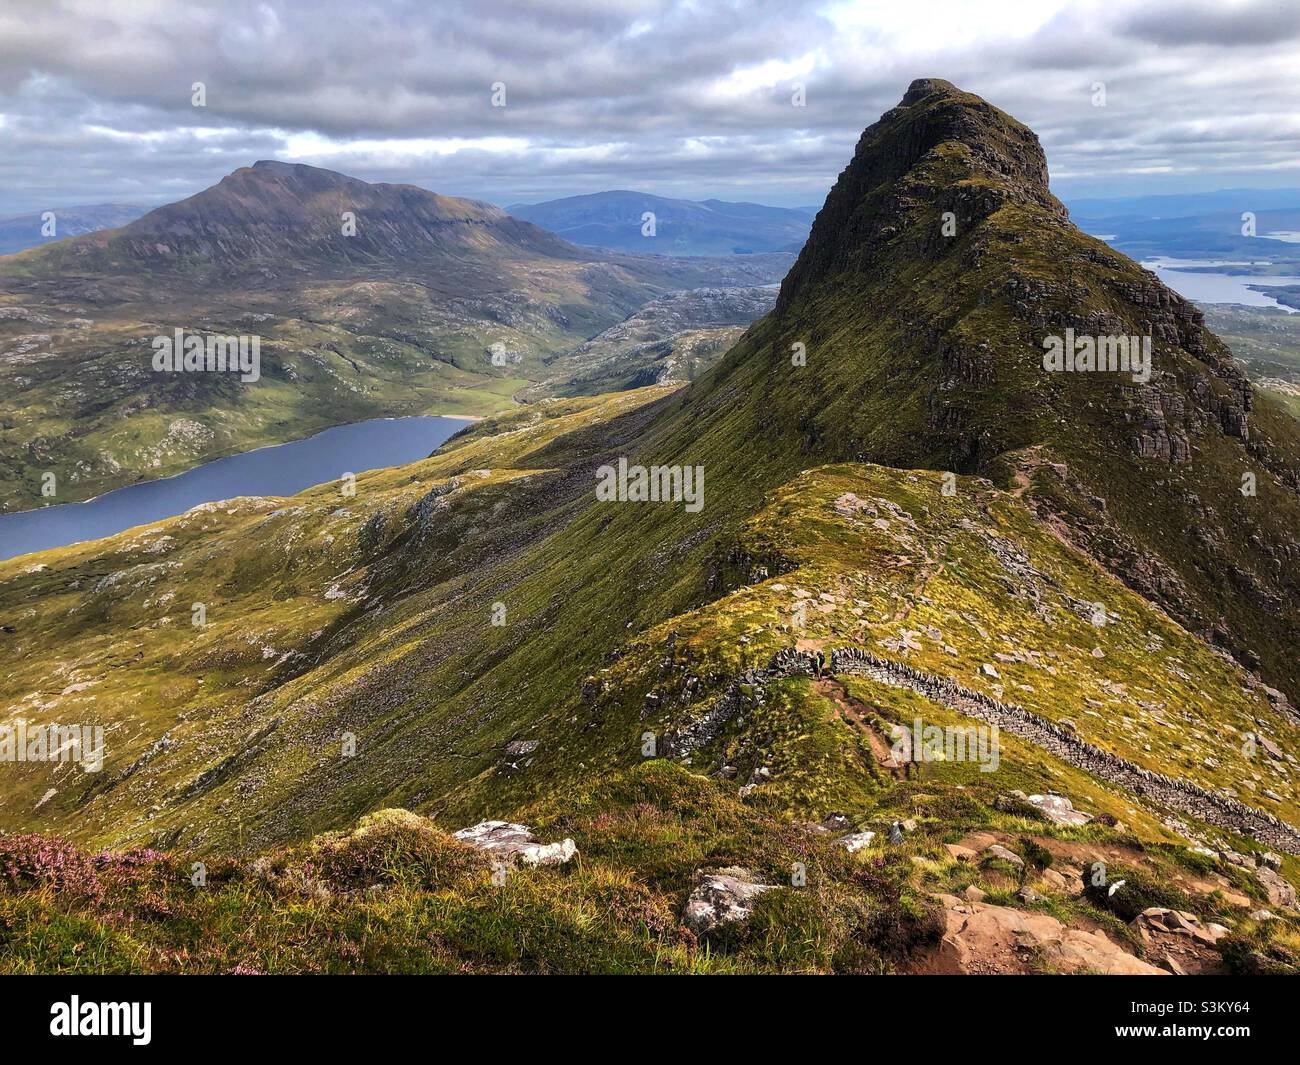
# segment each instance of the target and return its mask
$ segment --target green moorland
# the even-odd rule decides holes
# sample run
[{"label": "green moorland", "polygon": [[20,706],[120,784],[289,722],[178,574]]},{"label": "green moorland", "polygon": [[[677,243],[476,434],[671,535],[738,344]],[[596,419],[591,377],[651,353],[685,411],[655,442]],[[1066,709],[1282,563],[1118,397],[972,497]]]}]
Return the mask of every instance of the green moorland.
[{"label": "green moorland", "polygon": [[[666,761],[651,761],[532,812],[534,821],[576,839],[581,856],[563,869],[518,870],[495,882],[486,859],[423,818],[391,809],[365,817],[357,827],[247,860],[211,859],[199,888],[188,857],[149,850],[89,854],[38,836],[0,836],[0,970],[9,973],[729,973],[878,973],[922,971],[945,928],[935,894],[979,888],[998,904],[1057,919],[1063,927],[1099,930],[1123,951],[1154,960],[1159,954],[1128,923],[1134,908],[1164,904],[1234,928],[1217,946],[1216,971],[1288,972],[1300,965],[1300,932],[1291,918],[1255,921],[1241,907],[1262,905],[1260,887],[1234,866],[1213,875],[1206,859],[1181,846],[1138,839],[1135,830],[1092,825],[1068,830],[1050,825],[1030,811],[999,812],[996,793],[981,779],[955,784],[944,766],[921,786],[893,788],[879,811],[924,819],[902,844],[849,854],[824,833],[785,821],[759,801],[741,802],[715,784]],[[761,895],[749,921],[702,938],[683,926],[678,915],[697,868],[739,863],[779,886],[801,865],[805,880]],[[1127,887],[1119,897],[1059,890],[1044,878],[1088,853],[1107,856]],[[1026,863],[1023,874],[957,860],[944,846],[974,829],[997,832]],[[1029,958],[1020,971],[1052,972],[1045,959]],[[1049,776],[1031,764],[1016,779],[1045,780]],[[1039,887],[1028,904],[1016,896],[1020,883]]]},{"label": "green moorland", "polygon": [[[102,843],[276,841],[330,828],[374,807],[430,800],[463,818],[492,814],[492,802],[518,803],[570,776],[638,761],[643,698],[659,685],[663,642],[674,631],[679,652],[714,695],[740,672],[801,639],[862,646],[1074,724],[1080,736],[1158,770],[1250,794],[1266,787],[1281,794],[1280,816],[1300,821],[1300,796],[1287,766],[1243,755],[1242,733],[1261,730],[1289,750],[1300,734],[1236,666],[1053,536],[1013,497],[980,480],[961,478],[958,494],[944,497],[940,473],[852,465],[819,468],[794,479],[734,533],[698,534],[654,575],[637,572],[645,554],[654,555],[661,507],[590,503],[592,480],[575,488],[579,519],[553,531],[560,488],[545,463],[548,451],[579,448],[594,422],[642,413],[655,392],[559,402],[476,426],[421,463],[362,475],[351,499],[334,483],[288,499],[234,499],[107,539],[0,562],[0,603],[15,632],[5,634],[4,697],[15,717],[102,723],[108,730],[109,764],[101,774],[61,773],[54,794],[35,810],[51,783],[44,767],[18,767],[0,805],[8,828],[34,824]],[[616,661],[593,673],[617,692],[627,730],[591,726],[596,710],[579,708],[584,669],[631,622]],[[838,800],[813,790],[801,801],[794,783],[816,763],[791,750],[790,772],[772,785],[801,814]],[[507,741],[545,736],[532,773],[504,777],[496,772]],[[200,789],[194,786],[268,721],[277,721],[273,740]],[[770,559],[798,572],[749,584],[734,559]],[[875,501],[882,518],[845,518],[833,505],[844,493]],[[705,605],[674,611],[665,579],[678,572]],[[355,763],[335,764],[329,754],[344,730],[367,738]],[[193,603],[204,603],[205,625],[192,625]],[[499,601],[507,623],[490,623]],[[906,653],[889,651],[908,632]]]},{"label": "green moorland", "polygon": [[1281,310],[1228,305],[1208,305],[1205,309],[1207,326],[1228,344],[1234,354],[1250,371],[1255,386],[1273,398],[1294,416],[1300,418],[1300,314],[1291,314]]},{"label": "green moorland", "polygon": [[[997,831],[1030,856],[1057,838],[1122,854],[1156,885],[1206,873],[1205,861],[1143,803],[1004,733],[999,771],[986,775],[970,764],[927,765],[917,780],[895,780],[870,761],[864,738],[807,679],[774,682],[686,765],[643,758],[642,733],[673,734],[708,711],[739,673],[784,647],[858,645],[995,693],[1055,719],[1071,717],[1082,736],[1152,768],[1254,798],[1261,787],[1279,793],[1278,815],[1300,821],[1300,801],[1288,766],[1244,752],[1242,732],[1259,731],[1292,750],[1300,733],[1237,668],[1051,534],[1015,497],[968,477],[947,497],[940,474],[851,464],[811,469],[774,493],[753,518],[658,564],[696,572],[698,604],[643,629],[633,621],[659,584],[626,561],[636,528],[652,544],[662,507],[611,504],[583,508],[612,535],[588,539],[556,525],[554,459],[571,468],[598,433],[654,410],[660,389],[592,400],[555,401],[478,426],[423,463],[361,476],[355,498],[326,485],[288,500],[233,500],[103,541],[0,564],[0,607],[18,631],[6,636],[6,703],[28,722],[102,721],[109,737],[104,770],[12,764],[0,815],[14,834],[0,843],[12,890],[0,897],[6,969],[209,971],[904,971],[934,948],[941,924],[936,895],[975,884],[1075,927],[1102,926],[1140,955],[1134,932],[1099,902],[1048,893],[1024,905],[992,871],[955,861],[942,847],[974,831]],[[697,867],[742,863],[776,884],[795,860],[808,866],[812,888],[767,895],[745,930],[702,941],[677,920]],[[479,857],[443,834],[484,817],[518,818],[547,838],[574,837],[582,856],[573,868],[517,871],[500,887]],[[1214,893],[1150,896],[1228,924],[1242,965],[1294,963],[1291,919],[1254,923]],[[886,730],[889,723],[956,723],[956,714],[916,695],[853,677],[847,686]],[[849,855],[806,825],[838,810],[885,839],[892,819],[917,819],[906,844]],[[1058,828],[1024,807],[1000,810],[1009,793],[1051,790],[1120,825]],[[388,814],[378,836],[312,838],[394,805],[433,816],[431,824]],[[1258,844],[1184,820],[1185,830],[1217,847],[1256,851]],[[1258,908],[1260,886],[1224,865],[1214,870]],[[48,836],[128,852],[77,859]],[[506,742],[533,737],[541,744],[525,766],[504,757]],[[771,776],[740,801],[736,786],[761,765]],[[836,509],[848,492],[882,516]],[[207,887],[188,882],[193,860],[209,863]],[[206,603],[207,625],[191,625],[191,603]],[[342,757],[342,733],[357,735],[357,756]],[[634,628],[611,657],[607,633]],[[494,602],[506,604],[506,625],[491,624]]]},{"label": "green moorland", "polygon": [[551,357],[558,375],[520,393],[523,399],[601,394],[658,384],[691,382],[731,348],[752,322],[770,310],[776,298],[775,290],[765,287],[721,289],[713,288],[674,293],[654,300],[621,322],[574,349]]}]

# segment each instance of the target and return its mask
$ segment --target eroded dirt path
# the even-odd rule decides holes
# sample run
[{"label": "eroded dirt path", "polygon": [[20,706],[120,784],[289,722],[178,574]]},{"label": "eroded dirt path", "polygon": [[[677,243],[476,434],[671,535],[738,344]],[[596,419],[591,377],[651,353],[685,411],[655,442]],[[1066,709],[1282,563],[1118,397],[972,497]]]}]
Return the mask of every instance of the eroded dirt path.
[{"label": "eroded dirt path", "polygon": [[1012,497],[1021,498],[1032,483],[1032,475],[1047,462],[1042,453],[1045,445],[1041,444],[1036,444],[1025,448],[1019,456],[1019,466],[1013,476],[1014,487],[1011,492]]},{"label": "eroded dirt path", "polygon": [[891,747],[870,723],[871,708],[852,696],[842,682],[833,677],[822,676],[814,679],[812,689],[832,704],[836,716],[858,728],[867,738],[875,761],[878,767],[888,772],[896,779],[904,779],[905,767],[894,757]]}]

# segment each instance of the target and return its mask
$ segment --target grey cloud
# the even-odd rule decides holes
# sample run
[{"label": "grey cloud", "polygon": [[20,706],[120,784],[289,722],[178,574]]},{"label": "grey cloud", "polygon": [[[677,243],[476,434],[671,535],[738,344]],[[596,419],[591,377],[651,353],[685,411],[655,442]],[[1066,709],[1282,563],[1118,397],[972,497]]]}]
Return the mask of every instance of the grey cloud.
[{"label": "grey cloud", "polygon": [[[824,12],[774,0],[589,0],[449,0],[434,4],[412,0],[236,0],[136,7],[83,0],[10,0],[0,12],[0,213],[108,199],[159,202],[195,191],[259,157],[285,158],[305,134],[338,142],[423,138],[519,137],[524,151],[486,151],[472,143],[450,154],[399,154],[385,148],[291,157],[378,180],[412,181],[450,193],[502,200],[533,199],[628,185],[677,195],[730,195],[787,203],[817,203],[844,164],[862,128],[895,103],[913,77],[940,76],[984,95],[1037,130],[1064,185],[1094,195],[1164,191],[1171,183],[1276,182],[1294,152],[1299,91],[1292,74],[1295,6],[1252,4],[1244,18],[1231,18],[1238,5],[1201,2],[1184,15],[1134,0],[1101,6],[1070,4],[1031,35],[993,34],[972,43],[937,20],[924,45],[896,46],[882,29],[855,36],[836,27]],[[724,91],[730,77],[769,62],[775,73],[737,93]],[[506,82],[509,107],[490,107],[490,85]],[[790,106],[792,81],[807,83],[807,107]],[[207,85],[208,107],[189,105],[193,81]],[[1091,106],[1092,82],[1107,83],[1107,107]],[[1170,176],[1125,176],[1128,170],[1172,166]],[[790,74],[809,55],[808,73]]]},{"label": "grey cloud", "polygon": [[1300,37],[1300,7],[1291,0],[1256,0],[1243,4],[1226,4],[1209,0],[1180,0],[1176,3],[1157,4],[1137,12],[1122,22],[1123,31],[1138,39],[1170,46],[1205,44],[1221,47],[1268,45]]}]

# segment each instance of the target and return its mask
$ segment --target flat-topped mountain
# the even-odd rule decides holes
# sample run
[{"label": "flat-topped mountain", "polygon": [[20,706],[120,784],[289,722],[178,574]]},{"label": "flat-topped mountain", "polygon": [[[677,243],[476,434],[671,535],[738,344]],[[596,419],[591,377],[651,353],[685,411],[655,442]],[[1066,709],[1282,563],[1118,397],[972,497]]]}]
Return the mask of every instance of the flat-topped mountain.
[{"label": "flat-topped mountain", "polygon": [[[807,235],[813,211],[715,199],[696,201],[658,196],[636,191],[616,190],[529,204],[510,205],[507,210],[516,217],[534,222],[577,244],[630,252],[675,255],[730,255],[777,251],[797,252]],[[648,229],[646,215],[653,214],[653,230]]]}]

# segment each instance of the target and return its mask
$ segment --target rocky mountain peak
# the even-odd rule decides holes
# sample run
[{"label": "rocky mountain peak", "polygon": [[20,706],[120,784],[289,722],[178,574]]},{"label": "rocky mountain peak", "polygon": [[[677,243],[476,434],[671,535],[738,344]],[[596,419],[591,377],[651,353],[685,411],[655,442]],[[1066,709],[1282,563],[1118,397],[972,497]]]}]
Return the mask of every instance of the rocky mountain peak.
[{"label": "rocky mountain peak", "polygon": [[814,223],[809,240],[784,282],[766,334],[736,349],[701,393],[754,394],[754,420],[766,438],[796,440],[800,464],[809,456],[981,474],[1011,488],[1110,571],[1200,635],[1212,639],[1293,699],[1300,686],[1291,651],[1300,635],[1294,609],[1300,588],[1289,562],[1300,556],[1300,437],[1291,416],[1257,395],[1229,349],[1205,328],[1202,313],[1146,269],[1076,227],[1049,190],[1045,155],[1033,131],[987,102],[942,80],[914,81],[900,102],[866,130]]},{"label": "rocky mountain peak", "polygon": [[[879,274],[891,259],[907,253],[928,256],[943,251],[951,242],[937,240],[945,211],[964,232],[1007,204],[1018,204],[1043,213],[1050,224],[1067,220],[1066,208],[1049,192],[1046,155],[1032,130],[979,97],[938,78],[913,80],[899,104],[863,132],[852,159],[830,192],[799,259],[783,286],[779,307],[816,279],[848,271]],[[919,220],[929,227],[925,239],[891,248]]]},{"label": "rocky mountain peak", "polygon": [[901,102],[901,106],[909,106],[930,95],[943,94],[954,95],[960,92],[950,81],[936,78],[920,78],[913,81],[909,86]]},{"label": "rocky mountain peak", "polygon": [[405,215],[415,224],[439,220],[458,221],[497,221],[505,215],[490,204],[446,197],[415,186],[371,183],[319,167],[266,160],[233,171],[212,187],[182,201],[159,208],[127,227],[128,234],[194,234],[208,227],[239,225],[250,226],[313,226],[325,218],[334,229],[343,210],[364,211],[395,218]]}]

